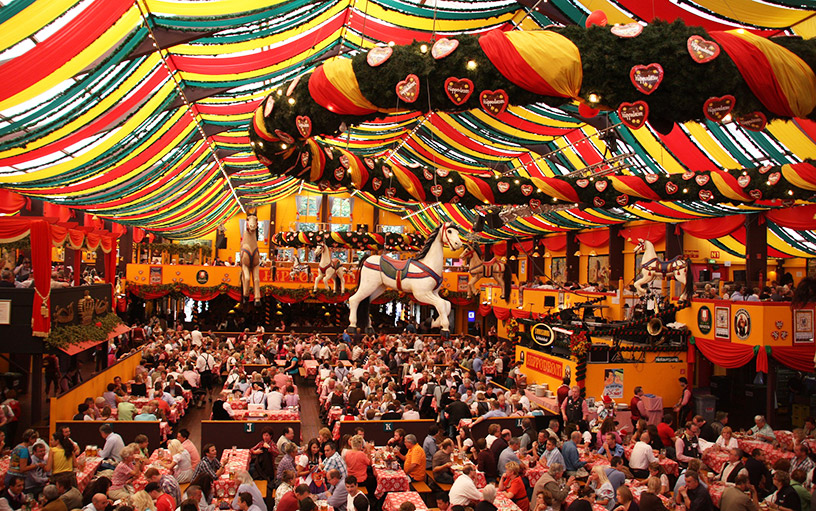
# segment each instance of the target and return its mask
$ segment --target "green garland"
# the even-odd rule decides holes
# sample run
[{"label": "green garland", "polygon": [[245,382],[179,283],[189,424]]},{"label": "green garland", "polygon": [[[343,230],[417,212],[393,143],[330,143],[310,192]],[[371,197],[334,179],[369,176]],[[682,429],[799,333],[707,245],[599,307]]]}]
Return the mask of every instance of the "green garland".
[{"label": "green garland", "polygon": [[26,251],[31,249],[30,241],[30,237],[26,236],[25,238],[12,242],[4,243],[0,243],[0,248],[1,248],[10,252],[14,250],[21,250]]},{"label": "green garland", "polygon": [[212,250],[211,246],[201,243],[188,244],[170,243],[151,243],[147,244],[143,243],[136,243],[135,248],[155,251],[166,252],[172,256],[175,255],[186,255],[190,254],[194,255],[198,255],[199,249],[204,256],[209,256],[212,254]]},{"label": "green garland", "polygon": [[106,339],[107,337],[122,321],[115,313],[108,313],[103,316],[96,316],[91,325],[73,325],[65,326],[53,325],[49,334],[45,339],[45,343],[50,347],[56,349],[88,341],[101,341]]}]

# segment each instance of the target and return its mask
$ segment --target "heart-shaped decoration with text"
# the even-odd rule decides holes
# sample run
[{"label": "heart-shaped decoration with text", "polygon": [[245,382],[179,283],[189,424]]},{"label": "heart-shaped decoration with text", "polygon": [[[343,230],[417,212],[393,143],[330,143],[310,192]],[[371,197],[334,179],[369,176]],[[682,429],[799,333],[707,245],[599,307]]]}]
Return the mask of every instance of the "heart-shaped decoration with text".
[{"label": "heart-shaped decoration with text", "polygon": [[541,206],[541,201],[538,199],[530,199],[529,203],[528,203],[530,208],[534,211],[538,210]]},{"label": "heart-shaped decoration with text", "polygon": [[768,175],[768,184],[774,186],[772,185],[776,185],[779,181],[781,177],[781,173],[779,172],[775,172]]},{"label": "heart-shaped decoration with text", "polygon": [[667,182],[665,186],[666,192],[671,195],[672,194],[676,193],[678,190],[678,186],[672,182]]},{"label": "heart-shaped decoration with text", "polygon": [[307,152],[301,152],[300,157],[301,163],[303,167],[307,167],[309,166],[310,154]]},{"label": "heart-shaped decoration with text", "polygon": [[688,180],[693,179],[695,175],[694,171],[685,171],[682,175],[682,179],[684,180]]},{"label": "heart-shaped decoration with text", "polygon": [[274,132],[277,137],[282,141],[288,144],[292,144],[295,140],[292,136],[285,132],[275,128]]},{"label": "heart-shaped decoration with text", "polygon": [[648,104],[643,101],[637,101],[633,103],[622,102],[617,111],[619,117],[624,124],[633,129],[639,129],[645,125],[649,113]]},{"label": "heart-shaped decoration with text", "polygon": [[454,189],[455,193],[460,197],[464,196],[466,192],[466,188],[465,185],[457,185]]},{"label": "heart-shaped decoration with text", "polygon": [[414,74],[410,74],[404,79],[397,83],[396,88],[397,96],[406,103],[412,103],[416,101],[418,97],[420,86],[419,78]]},{"label": "heart-shaped decoration with text", "polygon": [[480,103],[483,109],[488,113],[494,116],[498,116],[505,111],[509,103],[509,98],[506,92],[502,88],[495,91],[486,90],[481,92],[480,97]]},{"label": "heart-shaped decoration with text", "polygon": [[752,199],[756,200],[760,200],[762,197],[762,191],[758,189],[754,189],[750,191],[749,190],[749,195]]},{"label": "heart-shaped decoration with text", "polygon": [[650,184],[654,184],[658,181],[660,176],[657,174],[646,174],[644,177],[646,181]]},{"label": "heart-shaped decoration with text", "polygon": [[344,168],[348,169],[348,168],[350,164],[349,158],[346,154],[341,154],[340,158],[339,156],[339,161]]},{"label": "heart-shaped decoration with text", "polygon": [[369,169],[373,170],[375,166],[375,162],[373,159],[369,158],[364,158],[364,161],[366,165]]},{"label": "heart-shaped decoration with text", "polygon": [[424,168],[423,170],[423,174],[426,180],[433,180],[434,178],[433,173],[428,168]]},{"label": "heart-shaped decoration with text", "polygon": [[386,178],[390,178],[393,177],[393,173],[390,166],[384,165],[383,164],[382,170],[383,174]]},{"label": "heart-shaped decoration with text", "polygon": [[524,196],[528,196],[532,194],[533,190],[533,186],[528,184],[522,184],[520,188],[521,191]]},{"label": "heart-shaped decoration with text", "polygon": [[379,190],[382,184],[382,183],[381,179],[377,178],[373,178],[372,181],[372,187],[375,191]]},{"label": "heart-shaped decoration with text", "polygon": [[312,125],[310,118],[307,116],[297,116],[295,121],[297,130],[303,138],[307,138],[311,135]]},{"label": "heart-shaped decoration with text", "polygon": [[431,54],[434,59],[439,60],[451,54],[459,45],[459,41],[455,39],[441,38],[434,43],[431,49]]},{"label": "heart-shaped decoration with text", "polygon": [[450,100],[457,105],[462,105],[471,97],[474,87],[472,80],[466,78],[462,79],[450,77],[445,80],[445,91]]},{"label": "heart-shaped decoration with text", "polygon": [[393,198],[396,194],[396,188],[392,187],[390,187],[385,190],[385,195],[389,198]]},{"label": "heart-shaped decoration with text", "polygon": [[616,201],[620,206],[624,206],[629,203],[629,198],[627,194],[623,194],[616,197]]},{"label": "heart-shaped decoration with text", "polygon": [[619,37],[624,38],[632,38],[636,37],[641,34],[643,30],[643,26],[638,23],[629,23],[627,24],[618,24],[614,25],[611,29],[611,33]]},{"label": "heart-shaped decoration with text", "polygon": [[449,199],[449,203],[454,204],[459,203],[460,201],[460,197],[458,196],[454,196]]},{"label": "heart-shaped decoration with text", "polygon": [[340,167],[339,167],[334,170],[334,176],[338,181],[342,181],[343,178],[346,172],[344,168]]},{"label": "heart-shaped decoration with text", "polygon": [[334,158],[333,150],[332,147],[328,146],[327,146],[325,147],[324,148],[324,153],[326,154],[327,158],[331,160],[332,159]]},{"label": "heart-shaped decoration with text", "polygon": [[759,132],[765,128],[767,124],[767,117],[761,112],[753,112],[737,118],[737,123],[746,129]]},{"label": "heart-shaped decoration with text", "polygon": [[264,116],[267,117],[272,113],[274,106],[274,101],[271,97],[269,98],[268,98],[265,105],[264,106]]},{"label": "heart-shaped decoration with text", "polygon": [[648,95],[654,92],[663,80],[664,71],[661,65],[656,63],[652,63],[648,65],[637,65],[632,67],[630,71],[630,79],[635,87],[644,94]]},{"label": "heart-shaped decoration with text", "polygon": [[605,205],[605,201],[601,198],[597,196],[596,195],[593,199],[593,205],[596,207],[602,207]]},{"label": "heart-shaped decoration with text", "polygon": [[731,95],[725,95],[721,97],[713,97],[706,100],[703,107],[704,115],[710,120],[717,122],[722,122],[725,117],[732,111],[735,103],[735,98]]},{"label": "heart-shaped decoration with text", "polygon": [[595,183],[595,187],[598,192],[604,192],[606,189],[608,185],[608,181],[604,180],[600,180],[596,182]]},{"label": "heart-shaped decoration with text", "polygon": [[443,178],[448,176],[450,171],[448,169],[438,168],[436,171],[436,172],[439,177],[443,177]]},{"label": "heart-shaped decoration with text", "polygon": [[703,201],[709,201],[713,198],[713,194],[711,191],[707,190],[700,190],[698,194],[699,198]]},{"label": "heart-shaped decoration with text", "polygon": [[738,177],[737,181],[740,187],[744,188],[748,186],[749,185],[751,181],[751,177],[747,175],[742,175]]},{"label": "heart-shaped decoration with text", "polygon": [[443,189],[442,185],[436,184],[438,185],[433,185],[431,188],[431,192],[434,196],[439,197],[443,194]]},{"label": "heart-shaped decoration with text", "polygon": [[783,328],[784,324],[784,322],[782,321],[776,321],[775,324],[776,328],[781,330]]},{"label": "heart-shaped decoration with text", "polygon": [[708,183],[710,179],[709,175],[702,174],[695,176],[695,180],[698,185],[702,187],[703,186]]},{"label": "heart-shaped decoration with text", "polygon": [[588,186],[589,182],[587,179],[580,179],[576,181],[576,185],[580,187],[581,188],[585,188]]},{"label": "heart-shaped decoration with text", "polygon": [[771,335],[774,340],[778,340],[779,336],[779,332],[777,331],[772,331]]},{"label": "heart-shaped decoration with text", "polygon": [[759,173],[762,174],[764,174],[771,170],[773,167],[772,165],[766,164],[759,169]]},{"label": "heart-shaped decoration with text", "polygon": [[693,60],[698,63],[706,63],[715,59],[720,53],[720,48],[718,44],[712,41],[709,41],[698,35],[692,35],[687,41],[687,49]]},{"label": "heart-shaped decoration with text", "polygon": [[391,57],[393,53],[393,48],[386,46],[382,47],[377,47],[373,48],[368,52],[366,60],[369,66],[373,67],[377,67],[383,64]]},{"label": "heart-shaped decoration with text", "polygon": [[261,163],[266,166],[268,166],[272,165],[272,161],[268,158],[262,155],[258,155],[257,157],[260,163]]},{"label": "heart-shaped decoration with text", "polygon": [[788,331],[781,331],[780,334],[780,336],[782,340],[786,340],[788,336]]},{"label": "heart-shaped decoration with text", "polygon": [[504,193],[508,191],[510,187],[510,185],[508,182],[500,181],[496,184],[498,189],[501,193]]},{"label": "heart-shaped decoration with text", "polygon": [[327,181],[324,180],[319,182],[318,187],[320,191],[324,191],[328,189],[329,187],[329,185]]}]

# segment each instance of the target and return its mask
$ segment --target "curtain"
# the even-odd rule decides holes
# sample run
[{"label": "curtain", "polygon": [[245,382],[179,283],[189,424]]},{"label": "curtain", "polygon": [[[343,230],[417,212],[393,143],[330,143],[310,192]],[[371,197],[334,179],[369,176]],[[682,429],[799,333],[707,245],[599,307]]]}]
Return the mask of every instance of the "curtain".
[{"label": "curtain", "polygon": [[134,226],[133,231],[133,242],[136,243],[141,243],[145,237],[146,232],[142,229]]},{"label": "curtain", "polygon": [[593,248],[596,248],[608,246],[609,242],[609,229],[596,229],[589,232],[576,234],[576,238],[583,244]]},{"label": "curtain", "polygon": [[680,228],[688,234],[700,239],[713,239],[728,235],[744,225],[744,215],[733,215],[717,218],[708,218],[688,221],[678,224]]},{"label": "curtain", "polygon": [[492,245],[491,248],[492,252],[494,256],[502,257],[506,255],[507,251],[506,249],[507,247],[506,243],[502,242]]},{"label": "curtain", "polygon": [[566,234],[562,234],[564,235],[560,235],[549,237],[544,238],[543,243],[547,250],[550,250],[555,252],[563,250],[566,248],[567,241]]},{"label": "curtain", "polygon": [[736,368],[744,366],[750,362],[754,357],[754,351],[753,346],[737,344],[725,341],[713,340],[698,338],[694,338],[691,340],[707,359],[716,364],[726,368]]},{"label": "curtain", "polygon": [[526,310],[522,309],[513,308],[509,310],[513,318],[522,319],[529,319],[532,315],[531,311]]},{"label": "curtain", "polygon": [[61,205],[47,202],[43,202],[43,216],[57,219],[57,221],[62,222],[68,222],[72,216],[72,211],[68,207]]},{"label": "curtain", "polygon": [[494,306],[493,311],[496,318],[503,321],[508,320],[511,316],[510,309],[498,306]]},{"label": "curtain", "polygon": [[636,244],[638,243],[637,239],[642,239],[650,241],[655,245],[665,238],[666,230],[664,224],[655,224],[651,224],[629,227],[620,230],[619,235],[626,240],[632,239],[631,243]]},{"label": "curtain", "polygon": [[34,285],[35,293],[32,314],[32,330],[34,336],[43,337],[47,336],[50,330],[50,302],[51,253],[52,241],[49,223],[41,219],[30,219],[8,218],[0,222],[0,241],[7,242],[18,241],[30,235],[32,272],[34,277]]},{"label": "curtain", "polygon": [[478,308],[478,312],[480,316],[484,317],[488,316],[491,312],[492,311],[492,307],[488,304],[480,304]]},{"label": "curtain", "polygon": [[534,244],[533,240],[523,242],[514,244],[518,253],[527,254],[533,252]]},{"label": "curtain", "polygon": [[816,356],[816,346],[811,345],[809,346],[773,346],[770,353],[773,358],[784,365],[798,371],[808,372],[813,372],[814,368],[814,356]]},{"label": "curtain", "polygon": [[765,215],[768,220],[780,226],[797,230],[816,230],[816,205],[805,205],[786,209],[772,210],[766,212]]},{"label": "curtain", "polygon": [[8,215],[13,215],[19,212],[23,208],[29,206],[29,200],[23,196],[5,189],[0,189],[0,213]]}]

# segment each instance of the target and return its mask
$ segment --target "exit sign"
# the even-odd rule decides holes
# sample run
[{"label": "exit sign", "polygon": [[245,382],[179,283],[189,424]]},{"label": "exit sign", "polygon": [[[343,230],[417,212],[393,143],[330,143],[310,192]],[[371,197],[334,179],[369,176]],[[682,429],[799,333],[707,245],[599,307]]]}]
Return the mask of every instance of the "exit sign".
[{"label": "exit sign", "polygon": [[715,258],[715,259],[720,257],[720,253],[721,252],[712,250],[711,252],[710,250],[710,258]]}]

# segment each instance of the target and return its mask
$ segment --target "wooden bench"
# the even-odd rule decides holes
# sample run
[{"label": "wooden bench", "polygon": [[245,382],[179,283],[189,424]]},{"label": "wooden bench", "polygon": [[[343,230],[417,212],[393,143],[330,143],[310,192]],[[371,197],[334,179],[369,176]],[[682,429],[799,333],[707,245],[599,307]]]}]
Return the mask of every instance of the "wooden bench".
[{"label": "wooden bench", "polygon": [[[254,480],[255,485],[257,486],[259,490],[261,495],[265,498],[267,494],[268,481],[266,480]],[[274,489],[273,491],[273,496],[274,494]]]},{"label": "wooden bench", "polygon": [[306,378],[307,374],[306,373],[306,369],[302,367],[299,368],[299,373],[302,378]]},{"label": "wooden bench", "polygon": [[448,484],[440,483],[435,480],[433,470],[426,470],[426,473],[428,480],[432,481],[434,485],[438,486],[440,490],[445,491],[449,491],[453,484]]},{"label": "wooden bench", "polygon": [[432,491],[430,487],[424,482],[412,482],[411,484],[414,491],[415,491],[422,494],[423,493],[432,493]]}]

